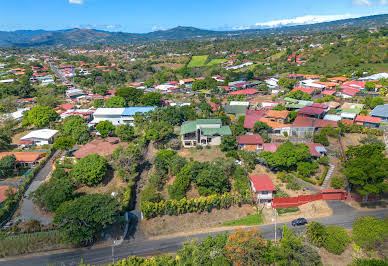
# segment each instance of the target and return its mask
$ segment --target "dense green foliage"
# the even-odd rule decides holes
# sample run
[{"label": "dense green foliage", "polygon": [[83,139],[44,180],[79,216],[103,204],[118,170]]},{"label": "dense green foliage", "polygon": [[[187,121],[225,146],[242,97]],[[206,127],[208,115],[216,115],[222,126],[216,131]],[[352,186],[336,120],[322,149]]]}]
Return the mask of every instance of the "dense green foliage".
[{"label": "dense green foliage", "polygon": [[118,202],[113,198],[109,196],[96,194],[89,194],[61,204],[55,212],[54,225],[58,226],[58,230],[64,234],[65,241],[77,244],[87,244],[92,242],[97,238],[99,234],[107,225],[115,223],[117,221],[119,213],[118,206]]},{"label": "dense green foliage", "polygon": [[85,121],[81,116],[76,115],[74,116],[70,116],[65,118],[61,126],[60,125],[60,130],[62,134],[62,136],[69,137],[70,137],[75,140],[77,144],[82,144],[87,142],[89,138],[89,129]]},{"label": "dense green foliage", "polygon": [[33,125],[38,128],[46,127],[47,126],[52,122],[56,121],[59,117],[58,113],[52,108],[47,106],[38,106],[33,108],[24,114],[24,117],[23,124],[29,125]]},{"label": "dense green foliage", "polygon": [[360,217],[355,220],[353,227],[353,232],[352,237],[355,243],[361,247],[368,250],[375,249],[379,247],[382,243],[388,239],[388,224],[387,220],[382,220],[372,217]]},{"label": "dense green foliage", "polygon": [[115,130],[115,134],[119,137],[120,141],[124,142],[128,142],[134,139],[135,135],[134,129],[131,125],[127,124],[123,124],[118,126],[117,126]]},{"label": "dense green foliage", "polygon": [[75,140],[73,138],[69,137],[59,137],[57,138],[56,138],[53,145],[55,149],[63,151],[69,150],[74,146],[75,142]]},{"label": "dense green foliage", "polygon": [[71,173],[71,174],[76,180],[89,186],[95,185],[101,182],[105,176],[107,171],[107,163],[105,159],[101,156],[96,154],[90,154],[79,160],[75,165]]},{"label": "dense green foliage", "polygon": [[33,192],[33,200],[35,204],[44,209],[48,211],[53,212],[63,203],[73,199],[73,192],[75,187],[70,178],[64,170],[60,169],[56,169],[53,173],[51,179],[40,186],[37,190]]},{"label": "dense green foliage", "polygon": [[16,162],[16,159],[14,155],[12,153],[11,155],[5,156],[0,159],[0,178],[6,178],[12,175],[14,171]]},{"label": "dense green foliage", "polygon": [[100,134],[103,138],[105,138],[111,135],[115,131],[115,127],[114,126],[111,122],[106,120],[107,121],[101,121],[96,125],[96,129]]}]

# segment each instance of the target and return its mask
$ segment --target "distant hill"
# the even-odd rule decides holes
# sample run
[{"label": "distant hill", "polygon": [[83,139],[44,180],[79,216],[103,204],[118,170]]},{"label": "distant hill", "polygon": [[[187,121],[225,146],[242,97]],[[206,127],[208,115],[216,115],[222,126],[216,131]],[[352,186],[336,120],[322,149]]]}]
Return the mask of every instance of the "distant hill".
[{"label": "distant hill", "polygon": [[204,38],[243,38],[249,36],[254,36],[268,34],[298,34],[338,30],[338,29],[359,28],[367,28],[384,26],[388,26],[388,14],[379,15],[348,19],[307,25],[293,26],[285,26],[276,28],[262,29],[254,29],[231,31],[216,31],[200,29],[192,27],[186,27],[180,26],[172,29],[156,31],[144,34],[140,34],[117,32],[111,32],[92,29],[71,29],[55,31],[35,30],[21,30],[10,32],[0,31],[0,46],[5,47],[23,47],[69,45],[114,44],[123,44],[133,42],[141,42],[167,40],[199,39]]}]

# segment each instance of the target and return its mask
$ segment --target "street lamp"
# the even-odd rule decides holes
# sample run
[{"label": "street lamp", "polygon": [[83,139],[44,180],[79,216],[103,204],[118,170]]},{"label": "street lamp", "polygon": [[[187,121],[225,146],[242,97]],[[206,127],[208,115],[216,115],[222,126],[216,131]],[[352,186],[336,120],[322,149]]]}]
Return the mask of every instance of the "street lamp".
[{"label": "street lamp", "polygon": [[275,243],[276,245],[277,237],[277,216],[278,214],[276,208],[274,208],[275,213],[274,214],[274,218],[272,218],[272,221],[276,222],[274,223],[275,225],[275,234],[274,232]]},{"label": "street lamp", "polygon": [[116,244],[116,240],[113,241],[112,250],[112,257],[113,265],[115,263],[114,256],[114,248]]}]

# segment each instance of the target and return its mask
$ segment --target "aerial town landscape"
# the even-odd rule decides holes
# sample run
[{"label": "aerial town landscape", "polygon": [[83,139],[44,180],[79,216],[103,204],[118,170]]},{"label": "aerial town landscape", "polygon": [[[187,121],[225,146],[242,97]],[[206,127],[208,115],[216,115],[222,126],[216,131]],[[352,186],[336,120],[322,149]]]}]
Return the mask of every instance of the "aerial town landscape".
[{"label": "aerial town landscape", "polygon": [[[340,265],[388,265],[388,1],[348,0],[349,11],[376,8],[380,13],[328,18],[300,22],[288,19],[247,27],[208,27],[192,22],[192,26],[181,26],[180,16],[171,19],[168,25],[147,30],[130,27],[118,30],[100,25],[62,27],[60,23],[45,27],[42,18],[35,17],[40,24],[13,26],[11,17],[18,3],[5,4],[10,11],[0,21],[0,265]],[[90,8],[90,14],[98,6],[110,14],[112,6],[124,10],[128,3],[103,3],[99,0],[64,0],[46,5],[47,10],[72,9],[76,21],[80,15],[76,9]],[[221,9],[233,10],[233,3],[228,0]],[[150,10],[161,7],[153,0],[148,3]],[[316,1],[314,7],[327,5],[325,1]],[[29,3],[19,8],[28,13]],[[289,1],[309,5],[307,0]],[[113,13],[108,16],[114,22]]]}]

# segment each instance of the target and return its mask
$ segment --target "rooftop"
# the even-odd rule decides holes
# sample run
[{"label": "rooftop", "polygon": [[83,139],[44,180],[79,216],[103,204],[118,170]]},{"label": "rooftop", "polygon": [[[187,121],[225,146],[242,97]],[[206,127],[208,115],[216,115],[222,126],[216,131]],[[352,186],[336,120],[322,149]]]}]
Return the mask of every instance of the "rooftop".
[{"label": "rooftop", "polygon": [[271,179],[268,175],[264,174],[259,174],[261,175],[250,175],[249,178],[253,185],[256,191],[276,191],[276,189]]},{"label": "rooftop", "polygon": [[153,111],[157,108],[155,107],[126,107],[122,113],[121,115],[124,116],[133,116],[137,113],[145,113],[151,111]]},{"label": "rooftop", "polygon": [[38,129],[40,130],[36,130],[32,131],[26,135],[19,139],[21,140],[25,140],[34,138],[45,139],[49,139],[51,138],[59,132],[58,130],[46,129]]},{"label": "rooftop", "polygon": [[262,137],[258,134],[255,134],[251,135],[246,135],[238,136],[237,139],[238,144],[247,145],[263,144],[264,143]]}]

